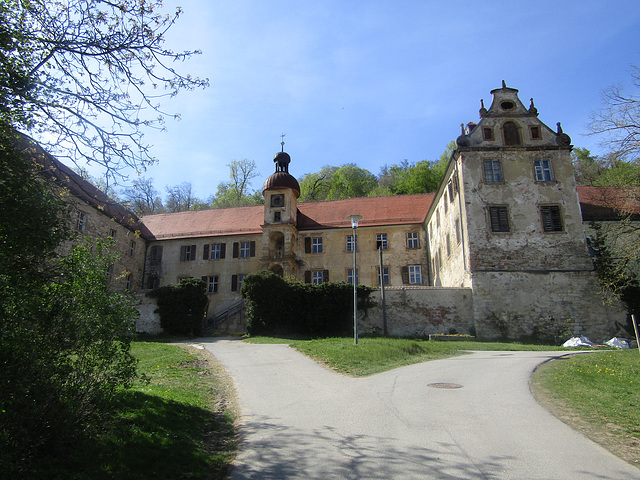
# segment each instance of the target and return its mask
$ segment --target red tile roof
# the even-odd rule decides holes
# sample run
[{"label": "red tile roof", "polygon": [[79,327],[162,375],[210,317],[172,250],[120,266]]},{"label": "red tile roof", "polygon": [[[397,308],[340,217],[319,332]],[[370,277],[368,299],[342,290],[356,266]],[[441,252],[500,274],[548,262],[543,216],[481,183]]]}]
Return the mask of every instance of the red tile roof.
[{"label": "red tile roof", "polygon": [[203,237],[224,235],[254,234],[263,232],[261,226],[264,220],[264,209],[262,205],[254,206],[204,210],[142,216],[142,221],[150,231],[153,239],[197,237]]},{"label": "red tile roof", "polygon": [[583,221],[611,221],[618,220],[632,213],[632,219],[636,220],[640,220],[640,187],[608,187],[580,186],[577,187],[582,213]]},{"label": "red tile roof", "polygon": [[[348,228],[352,225],[346,216],[355,213],[362,215],[359,226],[368,226],[402,224],[417,224],[424,221],[429,207],[434,198],[434,194],[408,195],[358,198],[334,201],[298,203],[298,230],[338,228]],[[153,239],[208,237],[222,235],[257,234],[262,233],[262,226],[264,219],[264,206],[257,206],[182,212],[144,216],[141,220],[150,232]]]},{"label": "red tile roof", "polygon": [[27,155],[29,155],[40,168],[42,173],[58,185],[67,189],[70,193],[106,215],[133,232],[139,232],[143,238],[148,238],[149,233],[138,217],[122,205],[116,202],[103,192],[47,152],[32,139],[25,134],[19,133],[17,139],[19,145]]},{"label": "red tile roof", "polygon": [[347,216],[353,214],[358,214],[363,217],[359,222],[359,226],[370,226],[404,224],[415,224],[424,222],[429,208],[436,194],[416,194],[414,195],[404,195],[373,197],[366,197],[332,201],[302,203],[298,204],[298,230],[304,230],[351,227],[351,223]]}]

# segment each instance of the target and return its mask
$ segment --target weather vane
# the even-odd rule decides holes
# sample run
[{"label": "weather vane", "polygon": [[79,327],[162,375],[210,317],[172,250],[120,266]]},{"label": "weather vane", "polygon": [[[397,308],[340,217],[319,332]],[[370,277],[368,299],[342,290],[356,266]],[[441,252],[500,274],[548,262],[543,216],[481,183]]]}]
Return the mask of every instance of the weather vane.
[{"label": "weather vane", "polygon": [[285,141],[284,143],[284,138],[286,134],[282,133],[284,134],[281,134],[281,142],[282,152],[284,152],[284,147]]}]

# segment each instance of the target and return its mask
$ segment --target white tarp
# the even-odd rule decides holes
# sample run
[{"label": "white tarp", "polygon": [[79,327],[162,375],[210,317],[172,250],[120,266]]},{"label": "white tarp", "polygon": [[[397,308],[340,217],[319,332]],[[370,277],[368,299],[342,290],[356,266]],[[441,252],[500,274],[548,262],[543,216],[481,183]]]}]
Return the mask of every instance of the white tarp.
[{"label": "white tarp", "polygon": [[583,336],[579,336],[581,337],[573,337],[565,342],[562,347],[590,347],[594,346],[594,343],[590,341],[587,337]]},{"label": "white tarp", "polygon": [[618,337],[614,337],[605,343],[609,346],[611,346],[617,348],[624,349],[628,349],[630,348],[629,344],[626,340],[617,338]]}]

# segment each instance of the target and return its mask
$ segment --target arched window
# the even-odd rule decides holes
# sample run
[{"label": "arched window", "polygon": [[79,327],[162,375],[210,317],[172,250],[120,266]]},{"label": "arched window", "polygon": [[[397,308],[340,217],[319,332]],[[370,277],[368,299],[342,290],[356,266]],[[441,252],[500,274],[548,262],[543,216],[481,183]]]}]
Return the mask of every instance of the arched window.
[{"label": "arched window", "polygon": [[503,123],[503,128],[504,144],[507,146],[521,145],[522,143],[519,129],[516,123],[510,121]]}]

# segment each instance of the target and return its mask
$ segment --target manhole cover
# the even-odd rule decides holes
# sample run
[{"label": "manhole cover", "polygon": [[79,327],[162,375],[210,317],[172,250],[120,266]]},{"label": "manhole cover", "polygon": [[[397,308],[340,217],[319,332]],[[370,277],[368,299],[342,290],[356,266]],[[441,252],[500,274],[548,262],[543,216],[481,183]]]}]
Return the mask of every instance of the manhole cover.
[{"label": "manhole cover", "polygon": [[453,389],[462,388],[463,386],[459,384],[453,383],[430,383],[432,384],[428,384],[428,386],[433,388],[448,389]]}]

